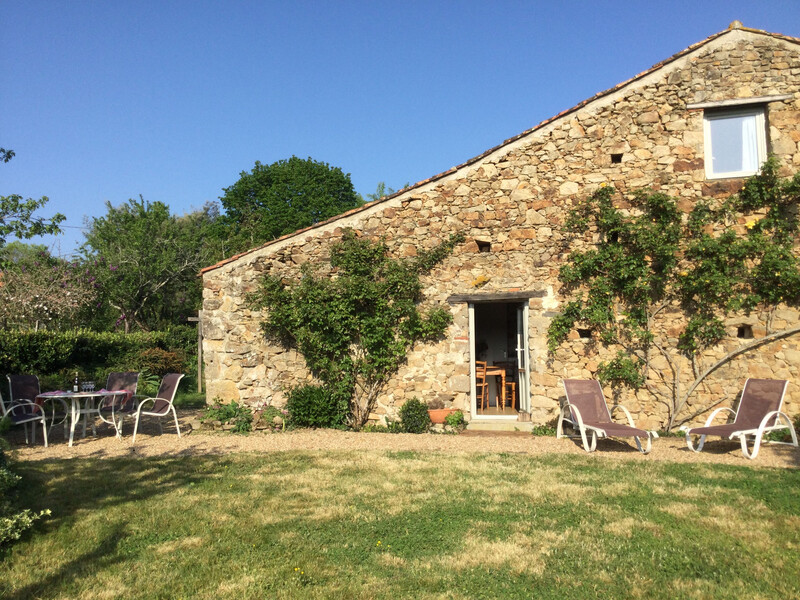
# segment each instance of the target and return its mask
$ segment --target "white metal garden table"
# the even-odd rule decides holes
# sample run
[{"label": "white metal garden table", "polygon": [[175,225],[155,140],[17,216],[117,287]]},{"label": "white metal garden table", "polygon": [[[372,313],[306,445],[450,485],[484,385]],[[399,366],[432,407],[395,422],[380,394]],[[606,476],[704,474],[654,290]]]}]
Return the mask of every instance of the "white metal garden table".
[{"label": "white metal garden table", "polygon": [[[98,412],[95,402],[96,400],[128,393],[124,391],[113,391],[99,390],[101,391],[79,392],[65,392],[61,391],[53,392],[45,392],[36,397],[37,404],[49,399],[60,399],[65,401],[69,401],[70,405],[69,415],[70,419],[69,446],[72,447],[73,443],[75,428],[82,415],[84,418],[82,437],[86,437],[86,422],[89,415],[96,416]],[[93,420],[92,425],[93,436],[95,433],[95,426]]]}]

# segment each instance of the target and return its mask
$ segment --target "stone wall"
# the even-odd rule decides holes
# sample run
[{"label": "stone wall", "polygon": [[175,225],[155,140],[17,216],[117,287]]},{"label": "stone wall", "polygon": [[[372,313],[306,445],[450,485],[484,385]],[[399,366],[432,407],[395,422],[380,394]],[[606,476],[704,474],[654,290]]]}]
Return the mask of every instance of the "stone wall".
[{"label": "stone wall", "polygon": [[[419,248],[430,248],[453,232],[462,231],[468,239],[424,281],[427,302],[445,304],[452,295],[524,291],[536,292],[529,301],[529,324],[531,415],[533,422],[551,422],[557,413],[562,377],[591,377],[607,351],[576,336],[553,356],[546,355],[546,330],[559,305],[557,271],[570,250],[592,242],[588,239],[567,248],[561,229],[567,210],[602,184],[612,185],[623,192],[648,186],[675,196],[687,211],[700,196],[725,196],[741,187],[742,179],[706,180],[703,155],[703,111],[686,108],[695,103],[770,96],[791,96],[767,104],[770,148],[781,159],[786,176],[800,168],[800,45],[794,41],[747,30],[734,30],[718,35],[642,75],[544,123],[459,168],[323,224],[283,238],[205,272],[203,316],[205,375],[209,398],[283,405],[288,389],[312,379],[298,354],[265,342],[259,330],[260,314],[249,310],[246,299],[264,272],[296,278],[299,265],[310,262],[324,267],[329,245],[349,226],[369,237],[384,236],[395,255],[414,256]],[[470,410],[469,314],[466,302],[450,303],[454,320],[444,340],[412,349],[407,364],[390,383],[374,415],[393,414],[412,395],[428,400],[438,397],[459,408]],[[784,378],[799,382],[800,339],[790,338],[764,347],[717,371],[692,399],[694,408],[722,394],[735,395],[747,375]],[[652,396],[642,391],[621,396],[644,427],[656,427],[664,419],[664,410]],[[731,337],[702,357],[707,363],[743,342],[736,337],[736,326],[748,322],[762,336],[766,326],[756,315],[730,320]],[[800,388],[793,382],[786,397],[789,411],[800,413]],[[797,311],[782,310],[778,320],[797,324]],[[662,333],[668,339],[677,324],[669,323]],[[611,159],[621,153],[621,163]]]}]

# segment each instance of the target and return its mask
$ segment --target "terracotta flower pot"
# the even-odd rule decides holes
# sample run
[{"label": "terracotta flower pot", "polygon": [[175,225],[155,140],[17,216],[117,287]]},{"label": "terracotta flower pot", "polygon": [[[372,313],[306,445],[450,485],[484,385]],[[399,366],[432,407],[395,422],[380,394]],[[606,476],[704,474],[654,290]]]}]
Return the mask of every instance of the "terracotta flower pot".
[{"label": "terracotta flower pot", "polygon": [[432,423],[437,424],[441,424],[445,423],[445,418],[450,414],[454,412],[454,409],[448,409],[429,409],[428,413]]}]

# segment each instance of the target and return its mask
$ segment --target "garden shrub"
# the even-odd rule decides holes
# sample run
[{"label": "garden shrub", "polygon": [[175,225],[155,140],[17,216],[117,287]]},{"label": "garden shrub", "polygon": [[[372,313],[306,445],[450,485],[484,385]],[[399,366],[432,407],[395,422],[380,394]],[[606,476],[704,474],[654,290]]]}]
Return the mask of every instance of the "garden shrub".
[{"label": "garden shrub", "polygon": [[181,373],[186,362],[183,353],[164,349],[157,347],[144,349],[140,352],[135,364],[135,368],[141,371],[146,371],[161,377],[168,373]]},{"label": "garden shrub", "polygon": [[0,330],[0,362],[8,373],[31,373],[39,375],[42,389],[62,389],[72,381],[77,371],[81,380],[92,380],[103,386],[109,372],[143,370],[160,376],[168,372],[179,372],[187,375],[185,386],[193,387],[191,379],[196,379],[196,369],[197,335],[195,327],[177,326],[164,331],[124,333],[118,332],[100,332],[85,330],[61,331],[40,331]]},{"label": "garden shrub", "polygon": [[305,385],[293,389],[290,393],[287,403],[290,425],[297,427],[342,428],[347,427],[348,403],[346,399],[320,386],[310,385]]},{"label": "garden shrub", "polygon": [[161,378],[157,375],[150,373],[146,370],[141,370],[138,382],[137,393],[142,396],[149,397],[155,397],[157,394],[160,386]]},{"label": "garden shrub", "polygon": [[203,421],[218,421],[224,424],[229,424],[234,427],[230,430],[234,433],[246,433],[252,430],[253,415],[252,410],[248,406],[232,401],[226,404],[222,403],[219,399],[215,399],[215,403],[207,408],[204,412]]},{"label": "garden shrub", "polygon": [[0,446],[0,557],[5,552],[10,544],[19,539],[25,531],[32,527],[35,521],[50,514],[49,510],[35,512],[29,509],[21,509],[12,503],[12,492],[19,482],[21,478],[10,470],[4,450]]},{"label": "garden shrub", "polygon": [[417,397],[412,397],[401,407],[399,412],[402,426],[404,431],[408,433],[425,433],[430,429],[431,423],[428,411],[428,406]]}]

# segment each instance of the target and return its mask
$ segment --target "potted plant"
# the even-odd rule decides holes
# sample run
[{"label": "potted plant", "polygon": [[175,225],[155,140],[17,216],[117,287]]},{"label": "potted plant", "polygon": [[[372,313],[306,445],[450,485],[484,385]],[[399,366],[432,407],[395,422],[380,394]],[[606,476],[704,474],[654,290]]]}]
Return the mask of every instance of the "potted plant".
[{"label": "potted plant", "polygon": [[428,402],[428,412],[431,422],[435,424],[444,424],[447,416],[454,412],[454,409],[450,408],[446,408],[443,400],[438,398]]}]

